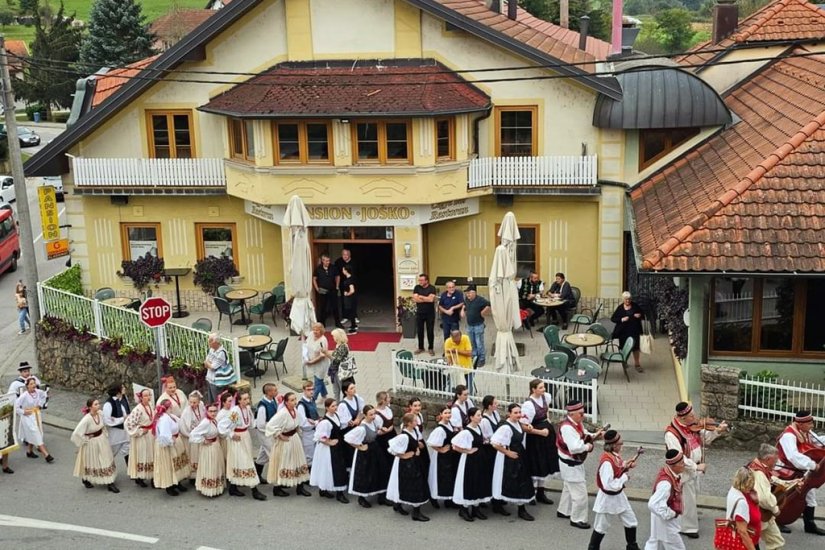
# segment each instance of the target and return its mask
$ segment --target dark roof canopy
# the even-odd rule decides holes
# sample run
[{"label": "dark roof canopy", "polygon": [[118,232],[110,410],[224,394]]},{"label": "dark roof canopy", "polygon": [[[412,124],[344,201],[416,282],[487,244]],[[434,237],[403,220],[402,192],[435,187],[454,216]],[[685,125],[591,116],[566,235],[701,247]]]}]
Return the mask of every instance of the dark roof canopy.
[{"label": "dark roof canopy", "polygon": [[617,100],[600,93],[594,110],[593,125],[601,128],[624,129],[654,129],[700,127],[725,125],[731,122],[731,113],[716,91],[698,76],[678,68],[662,66],[642,66],[617,74],[616,77],[622,89],[622,98]]},{"label": "dark roof canopy", "polygon": [[205,112],[245,118],[345,117],[404,116],[430,116],[485,111],[491,107],[490,97],[444,66],[431,59],[392,59],[388,60],[356,61],[352,60],[282,63],[216,97],[198,109]]}]

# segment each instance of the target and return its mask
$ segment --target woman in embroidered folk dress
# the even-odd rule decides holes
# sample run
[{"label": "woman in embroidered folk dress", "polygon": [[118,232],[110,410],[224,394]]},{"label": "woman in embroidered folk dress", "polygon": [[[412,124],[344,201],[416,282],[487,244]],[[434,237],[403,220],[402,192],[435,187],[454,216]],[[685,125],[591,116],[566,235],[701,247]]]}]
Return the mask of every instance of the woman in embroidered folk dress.
[{"label": "woman in embroidered folk dress", "polygon": [[452,438],[452,448],[460,457],[457,470],[453,494],[453,502],[461,508],[458,515],[466,521],[471,522],[476,518],[486,520],[487,516],[479,510],[480,505],[491,500],[492,494],[491,479],[492,473],[486,466],[484,457],[481,451],[484,444],[484,440],[480,426],[482,419],[482,411],[474,407],[468,410],[469,422],[467,427]]},{"label": "woman in embroidered folk dress", "polygon": [[198,466],[196,474],[195,485],[196,490],[207,497],[214,497],[223,494],[225,483],[225,471],[226,461],[219,442],[220,437],[217,425],[218,404],[210,404],[206,409],[205,417],[201,421],[190,433],[190,446],[198,444]]},{"label": "woman in embroidered folk dress", "polygon": [[622,459],[621,454],[623,443],[619,433],[615,430],[609,430],[605,433],[604,442],[604,451],[600,459],[597,475],[597,484],[598,490],[593,509],[595,513],[594,528],[589,545],[587,550],[600,550],[602,540],[609,529],[611,516],[618,516],[624,525],[626,542],[626,550],[640,550],[636,540],[636,533],[638,521],[625,493],[624,488],[628,480],[628,471],[636,466],[635,460],[627,461]]},{"label": "woman in embroidered folk dress", "polygon": [[310,485],[319,487],[319,496],[331,498],[334,491],[336,500],[345,504],[349,503],[344,492],[348,487],[347,465],[343,447],[347,446],[343,438],[342,423],[337,414],[338,406],[333,398],[327,398],[325,402],[325,415],[316,426],[315,437],[316,445],[313,458],[313,466],[310,476]]},{"label": "woman in embroidered folk dress", "polygon": [[255,466],[254,460],[256,456],[253,452],[253,448],[249,429],[252,425],[254,418],[250,405],[250,395],[248,391],[240,391],[238,395],[238,403],[230,410],[229,414],[222,417],[218,424],[219,433],[226,441],[226,476],[229,486],[229,495],[243,497],[244,493],[237,486],[252,487],[252,495],[255,500],[266,500],[266,496],[259,492],[257,486],[260,482]]},{"label": "woman in embroidered folk dress", "polygon": [[388,449],[389,441],[398,434],[394,426],[392,408],[390,407],[391,399],[387,391],[381,391],[376,394],[375,417],[375,425],[377,433],[377,440],[381,446],[385,451]]},{"label": "woman in embroidered folk dress", "polygon": [[421,453],[418,437],[416,430],[417,418],[415,413],[410,412],[405,414],[402,419],[403,431],[390,441],[389,452],[395,457],[387,489],[387,499],[395,503],[393,510],[402,515],[410,515],[403,508],[403,503],[412,506],[412,520],[426,522],[430,519],[421,513],[420,507],[429,500],[429,493],[426,476],[417,458]]},{"label": "woman in embroidered folk dress", "polygon": [[[343,383],[342,390],[344,394],[344,399],[339,402],[337,414],[341,424],[342,439],[350,431],[359,425],[362,421],[363,417],[361,412],[366,404],[362,398],[357,395],[355,382],[350,380]],[[339,450],[342,454],[348,470],[352,462],[353,454],[354,450],[351,446],[342,444]]]},{"label": "woman in embroidered folk dress", "polygon": [[180,416],[179,423],[180,436],[183,440],[189,456],[191,470],[190,475],[193,485],[197,476],[197,470],[199,459],[199,444],[191,442],[190,437],[191,432],[205,418],[205,407],[202,401],[203,396],[199,391],[195,390],[189,394],[188,404]]},{"label": "woman in embroidered folk dress", "polygon": [[273,496],[285,497],[289,495],[282,487],[297,486],[296,494],[304,496],[311,496],[305,485],[309,480],[309,471],[301,439],[301,429],[297,411],[297,396],[289,391],[284,397],[283,405],[272,419],[267,423],[265,435],[274,439],[267,474],[267,480],[273,487]]},{"label": "woman in embroidered folk dress", "polygon": [[452,413],[450,407],[444,407],[437,416],[438,424],[430,434],[427,440],[428,451],[430,455],[430,465],[428,473],[428,482],[432,503],[435,508],[439,508],[438,501],[442,500],[446,501],[446,507],[455,507],[451,501],[455,483],[458,455],[452,450],[451,441],[455,433],[450,423]]},{"label": "woman in embroidered folk dress", "polygon": [[419,453],[415,456],[416,462],[420,467],[425,480],[427,480],[429,473],[430,460],[425,443],[424,432],[425,420],[421,411],[422,407],[420,399],[413,397],[408,402],[407,412],[413,414],[415,418],[415,422],[414,435],[417,437]]},{"label": "woman in embroidered folk dress", "polygon": [[[220,426],[222,422],[228,422],[228,418],[235,403],[235,395],[233,390],[225,390],[218,395],[217,401],[219,405],[219,409],[216,418],[217,423]],[[221,436],[219,441],[224,458],[224,462],[227,454],[227,448],[226,439]]]},{"label": "woman in embroidered folk dress", "polygon": [[[25,389],[15,401],[15,410],[18,417],[18,440],[24,441],[31,446],[36,447],[49,463],[54,462],[54,457],[50,455],[44,444],[41,414],[41,410],[47,398],[46,393],[37,388],[37,380],[32,376],[25,382]],[[28,458],[38,458],[37,453],[27,452]]]},{"label": "woman in embroidered folk dress", "polygon": [[177,387],[175,379],[170,375],[161,379],[163,391],[158,398],[156,405],[169,401],[168,413],[176,418],[180,418],[187,403],[186,395],[180,390]]},{"label": "woman in embroidered folk dress", "polygon": [[468,412],[469,408],[474,407],[473,403],[469,398],[469,391],[466,385],[457,385],[454,390],[453,401],[451,407],[451,412],[450,423],[454,432],[457,433],[467,426],[469,422]]},{"label": "woman in embroidered folk dress", "polygon": [[81,479],[83,484],[87,488],[92,488],[96,485],[106,485],[109,491],[115,493],[120,492],[115,484],[116,472],[113,453],[109,444],[107,431],[100,411],[101,407],[99,401],[95,399],[89,399],[84,409],[86,413],[71,435],[71,441],[79,448],[75,464],[73,475]]},{"label": "woman in embroidered folk dress", "polygon": [[522,406],[522,424],[527,432],[525,446],[525,454],[524,459],[535,486],[537,502],[545,504],[554,504],[545,494],[545,482],[547,478],[559,471],[559,462],[555,439],[556,434],[555,429],[548,420],[548,415],[550,398],[546,395],[546,387],[543,381],[535,379],[529,383],[530,395]]},{"label": "woman in embroidered folk dress", "polygon": [[189,460],[185,447],[179,436],[178,418],[168,413],[170,406],[170,401],[166,400],[156,406],[152,432],[155,438],[154,453],[154,487],[165,490],[171,496],[178,496],[180,492],[188,491],[182,484],[183,480],[188,478],[190,473]]},{"label": "woman in embroidered folk dress", "polygon": [[125,423],[125,428],[130,440],[130,459],[127,470],[129,477],[134,480],[136,484],[142,487],[149,487],[145,480],[152,480],[154,476],[154,448],[155,440],[152,430],[154,412],[151,406],[151,390],[145,389],[135,395],[137,404],[127,417]]},{"label": "woman in embroidered folk dress", "polygon": [[[483,466],[485,474],[490,480],[490,490],[492,496],[492,479],[494,468],[495,460],[498,453],[492,446],[490,442],[496,430],[502,421],[498,411],[499,403],[497,399],[491,395],[485,395],[482,401],[482,418],[480,423],[480,427],[483,438],[483,445],[479,453],[483,459]],[[502,506],[497,506],[497,513],[503,516],[508,516],[511,514]],[[494,505],[498,501],[491,499]],[[482,503],[481,507],[486,507]]]},{"label": "woman in embroidered folk dress", "polygon": [[501,501],[514,503],[518,505],[518,515],[522,520],[533,521],[534,517],[526,511],[525,504],[534,499],[535,493],[532,480],[524,460],[524,430],[520,422],[521,418],[521,407],[515,403],[511,403],[508,407],[508,418],[496,431],[491,439],[491,444],[498,453],[495,460],[492,488],[493,497],[499,502],[494,502],[493,511],[499,513],[503,506]]},{"label": "woman in embroidered folk dress", "polygon": [[378,504],[386,504],[385,494],[389,477],[389,470],[385,468],[387,452],[379,442],[377,438],[376,419],[376,410],[372,405],[367,405],[361,410],[365,420],[358,426],[345,435],[344,439],[347,444],[353,447],[355,451],[350,471],[348,492],[358,496],[358,504],[365,508],[373,507],[366,498],[373,495],[378,495]]}]

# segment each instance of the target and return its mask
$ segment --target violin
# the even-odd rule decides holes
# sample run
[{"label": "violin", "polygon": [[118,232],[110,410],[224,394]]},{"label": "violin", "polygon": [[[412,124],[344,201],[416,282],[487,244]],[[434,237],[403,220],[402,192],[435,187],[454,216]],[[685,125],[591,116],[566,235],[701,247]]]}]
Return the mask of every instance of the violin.
[{"label": "violin", "polygon": [[692,432],[697,433],[706,429],[710,429],[718,431],[720,427],[724,430],[729,431],[733,429],[732,424],[725,421],[717,421],[710,417],[698,419],[692,424],[687,427]]},{"label": "violin", "polygon": [[634,457],[627,461],[622,469],[622,473],[627,473],[635,464],[641,455],[645,453],[645,449],[641,446],[639,446]]}]

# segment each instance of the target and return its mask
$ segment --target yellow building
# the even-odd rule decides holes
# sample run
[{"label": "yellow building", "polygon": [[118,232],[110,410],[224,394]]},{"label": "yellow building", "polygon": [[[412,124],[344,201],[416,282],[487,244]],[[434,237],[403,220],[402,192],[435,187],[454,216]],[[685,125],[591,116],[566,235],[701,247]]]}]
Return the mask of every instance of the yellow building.
[{"label": "yellow building", "polygon": [[[621,100],[622,92],[617,78],[603,75],[610,44],[538,20],[505,1],[473,0],[234,0],[168,51],[134,66],[88,79],[75,104],[84,106],[76,123],[26,164],[27,175],[62,175],[65,184],[74,261],[82,266],[84,282],[90,289],[109,286],[128,294],[130,283],[116,275],[122,261],[148,253],[162,255],[167,267],[190,267],[205,255],[231,255],[246,286],[266,291],[283,279],[289,232],[282,228],[285,205],[293,194],[303,197],[312,218],[312,254],[329,252],[335,260],[344,246],[350,248],[358,265],[361,297],[377,309],[392,310],[395,297],[411,290],[420,271],[438,277],[486,277],[497,241],[496,230],[505,212],[514,211],[522,234],[518,249],[520,270],[536,269],[545,282],[562,270],[588,303],[617,299],[625,285],[625,182],[638,177],[641,167],[629,163],[624,129],[594,126],[596,101]],[[184,301],[195,309],[211,303],[188,276],[180,280]],[[171,294],[173,286],[161,286],[161,293]]]}]

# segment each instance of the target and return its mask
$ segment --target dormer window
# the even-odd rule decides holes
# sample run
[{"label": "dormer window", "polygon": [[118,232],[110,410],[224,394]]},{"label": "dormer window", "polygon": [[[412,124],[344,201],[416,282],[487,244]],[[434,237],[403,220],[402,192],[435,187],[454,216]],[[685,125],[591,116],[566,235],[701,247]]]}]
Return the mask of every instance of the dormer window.
[{"label": "dormer window", "polygon": [[639,170],[641,171],[662,158],[682,144],[697,135],[701,129],[697,128],[675,128],[671,129],[639,130]]}]

